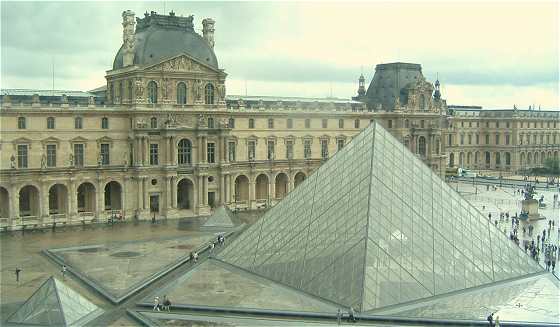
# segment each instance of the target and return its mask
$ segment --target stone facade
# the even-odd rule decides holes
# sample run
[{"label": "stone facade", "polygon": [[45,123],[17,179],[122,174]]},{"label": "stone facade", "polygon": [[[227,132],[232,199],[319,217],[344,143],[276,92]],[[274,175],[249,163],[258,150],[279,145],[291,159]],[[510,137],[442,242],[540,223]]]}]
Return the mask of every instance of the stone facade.
[{"label": "stone facade", "polygon": [[446,146],[448,154],[448,167],[462,167],[475,170],[494,170],[509,174],[535,167],[542,167],[546,158],[558,158],[560,150],[560,111],[517,110],[481,110],[481,108],[474,108],[454,107],[450,106],[447,127],[444,131]]}]

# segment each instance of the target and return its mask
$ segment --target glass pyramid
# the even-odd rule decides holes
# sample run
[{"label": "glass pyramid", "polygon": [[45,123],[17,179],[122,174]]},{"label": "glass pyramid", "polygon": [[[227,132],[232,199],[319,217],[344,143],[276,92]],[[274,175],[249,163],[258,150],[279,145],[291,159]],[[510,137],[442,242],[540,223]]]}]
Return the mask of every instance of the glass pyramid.
[{"label": "glass pyramid", "polygon": [[219,206],[221,207],[217,208],[213,215],[204,223],[203,227],[233,227],[235,226],[233,222],[232,221],[232,215],[230,211],[224,206]]},{"label": "glass pyramid", "polygon": [[11,323],[30,325],[55,326],[70,326],[75,324],[79,321],[84,324],[89,316],[91,319],[101,313],[101,310],[95,305],[56,279],[51,277],[39,287],[39,288],[7,321]]},{"label": "glass pyramid", "polygon": [[543,270],[519,248],[500,233],[489,221],[378,124],[373,123],[336,154],[219,254],[219,259],[249,271],[339,304],[365,311],[531,274]]}]

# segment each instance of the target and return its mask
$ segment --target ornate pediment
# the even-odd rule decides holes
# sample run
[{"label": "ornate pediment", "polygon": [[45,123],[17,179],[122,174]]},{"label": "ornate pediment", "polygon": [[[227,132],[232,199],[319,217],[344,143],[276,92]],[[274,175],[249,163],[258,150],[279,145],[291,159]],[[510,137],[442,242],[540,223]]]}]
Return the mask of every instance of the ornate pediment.
[{"label": "ornate pediment", "polygon": [[80,136],[78,136],[70,140],[71,143],[87,143],[88,141],[89,140],[85,138]]},{"label": "ornate pediment", "polygon": [[147,67],[146,71],[178,72],[219,73],[220,71],[214,69],[198,61],[193,58],[183,54],[166,60],[154,65]]}]

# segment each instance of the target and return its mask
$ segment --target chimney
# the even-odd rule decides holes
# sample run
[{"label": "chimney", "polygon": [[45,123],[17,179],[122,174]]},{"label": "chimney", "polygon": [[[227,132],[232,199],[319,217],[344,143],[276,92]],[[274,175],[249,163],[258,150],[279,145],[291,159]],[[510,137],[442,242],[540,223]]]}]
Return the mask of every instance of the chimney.
[{"label": "chimney", "polygon": [[214,30],[215,32],[214,26],[215,22],[212,18],[207,18],[202,21],[203,27],[203,38],[204,38],[213,50],[214,47]]},{"label": "chimney", "polygon": [[122,22],[123,30],[123,67],[133,65],[134,60],[135,40],[135,16],[134,12],[130,10],[127,10],[122,12],[123,24]]}]

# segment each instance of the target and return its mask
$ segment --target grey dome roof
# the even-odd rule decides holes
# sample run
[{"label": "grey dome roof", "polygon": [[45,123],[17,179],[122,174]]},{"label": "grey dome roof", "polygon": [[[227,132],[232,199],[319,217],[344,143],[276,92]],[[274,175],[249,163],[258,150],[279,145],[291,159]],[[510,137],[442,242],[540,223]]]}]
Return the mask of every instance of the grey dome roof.
[{"label": "grey dome roof", "polygon": [[[182,54],[186,54],[211,67],[219,69],[217,59],[213,50],[205,40],[198,34],[191,30],[168,29],[157,26],[150,26],[135,33],[135,54],[133,63],[136,65],[147,65],[157,63],[164,59],[176,56]],[[114,60],[113,69],[118,69],[123,68],[123,47],[121,46]]]}]

